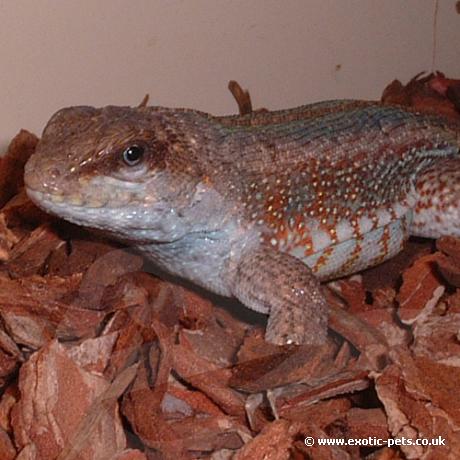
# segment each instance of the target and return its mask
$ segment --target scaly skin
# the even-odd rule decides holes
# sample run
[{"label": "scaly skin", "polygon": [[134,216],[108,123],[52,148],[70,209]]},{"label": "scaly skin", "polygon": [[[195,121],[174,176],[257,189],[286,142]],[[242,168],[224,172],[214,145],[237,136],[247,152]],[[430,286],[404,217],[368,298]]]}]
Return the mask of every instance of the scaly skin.
[{"label": "scaly skin", "polygon": [[50,119],[35,153],[26,166],[25,181],[28,195],[41,208],[77,224],[103,230],[109,235],[134,246],[162,268],[219,294],[236,297],[248,307],[269,314],[266,339],[274,343],[321,343],[326,337],[327,307],[319,281],[345,275],[381,262],[398,252],[410,233],[430,237],[447,233],[459,235],[460,168],[458,127],[439,118],[367,101],[329,101],[283,111],[228,117],[215,117],[198,111],[153,107],[74,107],[61,110]]}]

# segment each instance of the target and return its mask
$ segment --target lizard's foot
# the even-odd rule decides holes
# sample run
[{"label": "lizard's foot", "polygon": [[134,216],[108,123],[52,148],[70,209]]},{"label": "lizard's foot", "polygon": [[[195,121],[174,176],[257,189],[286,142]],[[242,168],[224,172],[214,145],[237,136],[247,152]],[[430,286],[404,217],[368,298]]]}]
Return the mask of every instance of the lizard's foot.
[{"label": "lizard's foot", "polygon": [[265,337],[265,341],[278,345],[320,345],[324,343],[327,337],[327,316],[323,310],[320,314],[307,314],[308,307],[297,315],[291,314],[282,314],[276,315],[270,314]]}]

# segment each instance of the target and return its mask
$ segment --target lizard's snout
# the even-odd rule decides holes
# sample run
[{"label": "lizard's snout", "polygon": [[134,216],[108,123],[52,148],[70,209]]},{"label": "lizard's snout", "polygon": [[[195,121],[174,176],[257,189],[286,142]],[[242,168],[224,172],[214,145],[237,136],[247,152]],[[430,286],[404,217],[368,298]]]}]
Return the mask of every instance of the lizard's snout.
[{"label": "lizard's snout", "polygon": [[37,147],[37,151],[31,156],[25,166],[24,177],[24,182],[27,189],[53,194],[61,192],[63,172],[51,161],[40,155],[40,143]]}]

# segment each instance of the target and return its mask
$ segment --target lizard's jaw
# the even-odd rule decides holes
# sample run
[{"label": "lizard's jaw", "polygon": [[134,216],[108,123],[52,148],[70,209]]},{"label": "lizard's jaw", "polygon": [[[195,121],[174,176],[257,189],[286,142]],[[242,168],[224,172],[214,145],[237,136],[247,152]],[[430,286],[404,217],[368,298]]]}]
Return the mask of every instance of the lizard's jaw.
[{"label": "lizard's jaw", "polygon": [[138,205],[110,206],[101,201],[85,202],[79,197],[66,197],[62,195],[43,192],[26,187],[26,191],[32,202],[45,211],[77,225],[107,232],[112,236],[116,235],[118,239],[135,244],[147,242],[164,242],[181,237],[183,232],[180,225],[172,224],[177,222],[174,210],[164,205]]}]

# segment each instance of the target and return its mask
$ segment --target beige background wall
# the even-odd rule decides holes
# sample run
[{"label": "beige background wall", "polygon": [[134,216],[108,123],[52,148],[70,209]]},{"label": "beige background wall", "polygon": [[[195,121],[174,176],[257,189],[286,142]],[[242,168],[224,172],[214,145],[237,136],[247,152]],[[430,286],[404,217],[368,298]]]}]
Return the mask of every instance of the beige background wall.
[{"label": "beige background wall", "polygon": [[[255,107],[281,108],[327,98],[378,98],[384,86],[395,77],[405,81],[420,71],[432,69],[432,48],[434,0],[110,0],[0,0],[0,144],[2,148],[21,126],[39,133],[52,113],[60,107],[79,104],[100,105],[137,105],[146,92],[150,93],[151,103],[169,106],[186,106],[221,114],[235,112],[236,106],[226,87],[228,79],[236,79],[250,90]],[[436,38],[437,44],[434,67],[453,77],[460,77],[460,17],[455,8],[455,0],[439,0]]]}]

